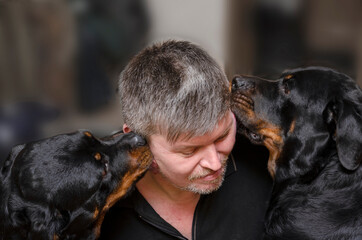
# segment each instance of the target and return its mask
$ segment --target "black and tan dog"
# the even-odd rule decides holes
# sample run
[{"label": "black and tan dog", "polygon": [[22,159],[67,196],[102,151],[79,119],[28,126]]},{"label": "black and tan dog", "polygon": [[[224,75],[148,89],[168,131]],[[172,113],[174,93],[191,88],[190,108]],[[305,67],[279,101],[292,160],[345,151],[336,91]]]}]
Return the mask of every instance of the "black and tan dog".
[{"label": "black and tan dog", "polygon": [[330,240],[353,239],[362,239],[362,168],[360,164],[362,160],[362,91],[351,78],[331,69],[319,67],[310,67],[285,72],[280,79],[273,81],[247,76],[235,76],[232,82],[233,102],[233,110],[239,122],[238,130],[248,137],[253,143],[265,145],[269,151],[268,169],[274,180],[274,189],[269,209],[266,218],[266,228],[265,239],[326,239]]},{"label": "black and tan dog", "polygon": [[120,133],[101,139],[96,138],[88,131],[80,131],[73,133],[60,135],[43,140],[15,147],[6,161],[1,162],[0,169],[0,240],[31,239],[96,239],[99,235],[99,231],[106,211],[118,200],[127,193],[147,169],[151,162],[152,157],[145,141],[139,136],[133,133],[124,134]]}]

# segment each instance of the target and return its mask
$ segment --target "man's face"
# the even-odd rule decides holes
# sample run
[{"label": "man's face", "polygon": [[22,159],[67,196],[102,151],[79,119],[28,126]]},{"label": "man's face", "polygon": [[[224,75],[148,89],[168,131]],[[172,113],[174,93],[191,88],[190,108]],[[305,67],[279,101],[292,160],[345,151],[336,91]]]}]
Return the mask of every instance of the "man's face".
[{"label": "man's face", "polygon": [[206,194],[217,190],[221,185],[223,181],[226,169],[226,161],[232,149],[235,142],[236,126],[235,117],[230,110],[226,115],[218,124],[212,132],[201,136],[194,137],[188,140],[179,140],[174,143],[169,143],[163,135],[152,135],[149,139],[149,146],[159,167],[159,170],[165,181],[180,189],[202,194]]}]

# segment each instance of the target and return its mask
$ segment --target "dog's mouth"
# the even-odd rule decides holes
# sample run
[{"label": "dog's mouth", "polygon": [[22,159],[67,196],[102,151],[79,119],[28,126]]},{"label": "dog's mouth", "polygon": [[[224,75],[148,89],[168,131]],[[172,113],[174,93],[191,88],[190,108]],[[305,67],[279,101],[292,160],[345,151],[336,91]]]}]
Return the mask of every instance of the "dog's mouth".
[{"label": "dog's mouth", "polygon": [[283,140],[281,136],[281,129],[276,126],[275,125],[257,118],[252,110],[246,111],[240,111],[240,108],[233,109],[238,122],[237,129],[238,133],[242,134],[248,138],[253,144],[262,145],[266,147],[269,151],[268,169],[272,177],[274,177],[276,170],[276,162],[280,155],[282,148],[283,144]]},{"label": "dog's mouth", "polygon": [[255,132],[249,128],[247,127],[239,120],[237,125],[237,129],[238,133],[242,134],[248,138],[253,144],[263,145],[264,136]]},{"label": "dog's mouth", "polygon": [[124,196],[128,191],[128,190],[132,188],[133,184],[139,180],[148,169],[152,163],[153,157],[149,148],[146,144],[145,146],[141,146],[131,150],[128,155],[130,159],[129,168],[128,170],[122,178],[122,180],[118,187],[114,191],[108,198],[106,203],[104,207],[104,210],[108,209],[113,206],[115,202]]},{"label": "dog's mouth", "polygon": [[128,154],[131,161],[130,164],[130,168],[127,172],[122,178],[122,180],[115,190],[109,195],[104,206],[99,214],[97,212],[96,216],[98,217],[95,230],[95,235],[98,236],[100,235],[100,228],[104,218],[105,213],[107,212],[109,208],[113,206],[117,201],[127,194],[127,193],[137,181],[141,178],[151,165],[153,158],[153,156],[148,146],[142,146],[132,149]]},{"label": "dog's mouth", "polygon": [[252,143],[260,145],[263,144],[263,139],[264,139],[263,135],[258,133],[254,130],[257,123],[256,117],[254,111],[254,101],[250,97],[246,95],[241,92],[235,92],[233,95],[233,99],[232,108],[235,113],[237,120],[237,129],[239,133],[244,135],[252,141]]},{"label": "dog's mouth", "polygon": [[269,151],[268,169],[272,177],[274,177],[276,170],[276,164],[282,151],[283,143],[282,131],[281,127],[266,118],[268,116],[264,113],[259,111],[263,111],[264,108],[260,108],[257,113],[255,106],[259,106],[258,98],[253,98],[255,93],[253,84],[248,85],[248,82],[240,82],[241,87],[236,86],[232,90],[232,109],[238,121],[237,129],[239,133],[245,136],[254,144],[265,146]]},{"label": "dog's mouth", "polygon": [[144,171],[148,169],[152,162],[153,156],[152,158],[152,154],[148,146],[141,146],[130,151],[129,156],[132,158],[131,163],[134,167],[140,170],[142,170]]},{"label": "dog's mouth", "polygon": [[253,111],[254,109],[254,102],[251,98],[244,94],[240,92],[235,92],[233,95],[233,103],[239,107],[240,108],[242,108],[246,110]]}]

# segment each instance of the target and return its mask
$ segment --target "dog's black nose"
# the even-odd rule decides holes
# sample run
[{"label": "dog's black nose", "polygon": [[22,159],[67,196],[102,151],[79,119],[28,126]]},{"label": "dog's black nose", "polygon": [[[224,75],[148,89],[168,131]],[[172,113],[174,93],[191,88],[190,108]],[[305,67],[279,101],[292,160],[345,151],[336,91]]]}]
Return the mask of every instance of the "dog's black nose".
[{"label": "dog's black nose", "polygon": [[143,146],[147,144],[146,140],[142,137],[139,135],[133,132],[128,133],[124,133],[121,131],[120,131],[108,136],[101,138],[102,142],[108,145],[120,144],[124,145],[123,144],[130,146],[132,148],[139,146]]},{"label": "dog's black nose", "polygon": [[135,135],[130,139],[130,144],[134,146],[142,146],[146,145],[146,140],[144,138],[137,134],[133,134]]},{"label": "dog's black nose", "polygon": [[146,140],[138,134],[131,132],[129,133],[124,134],[123,140],[128,144],[129,144],[131,148],[139,146],[143,146],[146,145]]},{"label": "dog's black nose", "polygon": [[243,91],[254,90],[255,88],[255,82],[250,79],[241,76],[237,76],[232,79],[232,90],[245,90]]}]

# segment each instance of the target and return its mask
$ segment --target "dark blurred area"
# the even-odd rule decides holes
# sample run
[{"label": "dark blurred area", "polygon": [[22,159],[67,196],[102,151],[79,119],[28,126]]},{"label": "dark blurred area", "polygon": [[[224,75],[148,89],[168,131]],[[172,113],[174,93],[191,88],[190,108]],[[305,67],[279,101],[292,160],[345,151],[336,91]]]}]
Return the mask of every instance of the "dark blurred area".
[{"label": "dark blurred area", "polygon": [[[122,122],[116,92],[119,73],[132,56],[151,42],[150,38],[153,21],[150,12],[150,5],[159,10],[161,1],[149,0],[0,0],[0,155],[2,159],[13,145],[81,128],[91,129],[97,135],[104,135],[117,128],[121,128]],[[360,0],[332,1],[328,0],[226,0],[224,9],[226,36],[224,65],[229,79],[235,74],[251,74],[269,78],[277,78],[284,69],[302,66],[319,65],[331,67],[348,74],[362,84],[362,8]],[[199,3],[193,13],[197,18],[192,21],[210,21],[209,26],[218,25],[210,19],[204,20],[202,14],[210,8]],[[167,10],[172,14],[165,14],[171,22],[177,20],[179,25],[188,16],[184,14],[173,14],[180,10],[176,8]],[[185,39],[202,39],[202,41],[214,41],[201,31],[188,31],[200,36],[186,36]],[[176,25],[187,29],[195,26]],[[182,0],[174,0],[180,5]],[[181,32],[177,37],[182,37]]]},{"label": "dark blurred area", "polygon": [[26,142],[38,139],[42,137],[44,133],[42,128],[43,124],[49,121],[53,120],[57,118],[59,113],[57,109],[51,106],[37,102],[32,102],[28,101],[26,102],[19,102],[5,105],[0,108],[0,159],[6,158],[10,149],[16,144],[20,144]]},{"label": "dark blurred area", "polygon": [[314,65],[330,67],[334,68],[349,75],[358,81],[362,86],[362,65],[361,61],[362,55],[361,49],[362,45],[362,2],[358,0],[335,1],[325,0],[245,0],[241,1],[235,0],[229,0],[229,28],[228,55],[226,69],[229,78],[238,73],[258,75],[262,77],[274,79],[278,77],[282,71],[291,68]]},{"label": "dark blurred area", "polygon": [[[89,118],[94,118],[95,114],[103,113],[107,117],[107,109],[111,108],[115,100],[118,74],[129,59],[146,44],[149,25],[148,15],[143,0],[26,0],[0,1],[0,157],[4,158],[11,147],[16,144],[35,140],[64,131],[68,131],[67,124],[71,125],[69,132],[88,125],[83,123]],[[122,121],[117,119],[120,127]]]},{"label": "dark blurred area", "polygon": [[[146,44],[146,35],[148,27],[148,17],[144,6],[142,0],[82,0],[83,7],[76,13],[78,48],[78,57],[77,65],[78,73],[77,78],[78,100],[81,110],[92,111],[107,104],[115,92],[116,87],[113,80],[116,79],[119,73],[127,62],[127,60]],[[79,4],[81,0],[72,0],[75,9],[75,5]]]}]

